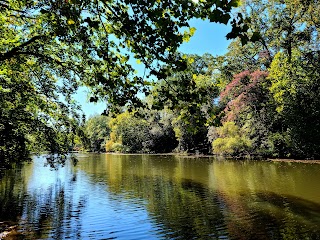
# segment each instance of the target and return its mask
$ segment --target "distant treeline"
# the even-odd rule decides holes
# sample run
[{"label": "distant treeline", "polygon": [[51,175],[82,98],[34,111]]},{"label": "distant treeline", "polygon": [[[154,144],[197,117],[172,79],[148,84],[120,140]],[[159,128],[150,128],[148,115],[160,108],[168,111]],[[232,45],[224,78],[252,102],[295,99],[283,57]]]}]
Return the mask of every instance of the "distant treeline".
[{"label": "distant treeline", "polygon": [[[150,93],[145,99],[147,108],[136,110],[132,112],[125,110],[113,117],[93,117],[86,122],[86,133],[97,137],[97,133],[89,133],[98,122],[105,122],[104,134],[97,138],[102,139],[100,149],[113,152],[144,152],[148,153],[163,152],[191,152],[210,153],[234,156],[258,155],[265,157],[320,158],[320,43],[319,39],[320,19],[315,17],[320,15],[320,6],[314,3],[305,4],[299,1],[246,1],[239,11],[251,21],[246,23],[248,27],[247,43],[244,39],[232,41],[225,55],[214,57],[208,54],[202,56],[184,55],[189,65],[185,71],[172,71],[171,76],[164,80],[155,83]],[[97,140],[89,137],[93,143]]]}]

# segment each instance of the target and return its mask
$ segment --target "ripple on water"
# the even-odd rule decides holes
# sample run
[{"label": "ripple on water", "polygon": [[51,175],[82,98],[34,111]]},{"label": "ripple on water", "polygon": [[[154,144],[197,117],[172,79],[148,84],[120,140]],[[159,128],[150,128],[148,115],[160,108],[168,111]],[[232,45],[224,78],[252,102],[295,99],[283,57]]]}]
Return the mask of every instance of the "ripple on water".
[{"label": "ripple on water", "polygon": [[[43,162],[36,159],[34,164],[26,166],[25,180],[18,182],[11,173],[6,180],[10,183],[6,188],[13,188],[9,191],[0,187],[0,191],[12,193],[7,199],[0,195],[8,205],[2,209],[8,213],[17,212],[21,232],[26,232],[24,239],[167,239],[280,239],[284,238],[301,239],[305,237],[312,239],[319,239],[320,214],[320,203],[310,191],[305,191],[311,198],[306,198],[303,190],[298,197],[287,196],[290,192],[301,191],[296,184],[299,180],[304,187],[319,181],[318,171],[313,171],[311,180],[305,180],[308,175],[293,171],[295,177],[290,186],[295,188],[280,192],[278,187],[283,181],[278,177],[284,175],[289,168],[278,170],[267,163],[242,165],[237,162],[225,164],[215,164],[192,161],[171,159],[166,162],[159,158],[155,161],[146,157],[142,162],[139,156],[131,159],[127,155],[125,158],[97,155],[90,157],[83,155],[76,166],[66,164],[63,168],[53,171],[43,167]],[[269,188],[270,181],[265,181],[262,174],[256,174],[261,167],[263,173],[275,172],[272,176],[277,184],[275,188]],[[314,184],[312,190],[316,190],[318,185]],[[247,166],[250,171],[246,172]],[[259,193],[257,189],[262,189]]]}]

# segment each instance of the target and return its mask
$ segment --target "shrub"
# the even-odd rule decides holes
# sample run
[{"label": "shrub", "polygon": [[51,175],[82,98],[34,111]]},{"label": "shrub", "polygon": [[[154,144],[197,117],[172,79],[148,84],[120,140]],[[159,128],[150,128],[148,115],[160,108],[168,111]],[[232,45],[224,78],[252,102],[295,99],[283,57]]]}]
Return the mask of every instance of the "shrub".
[{"label": "shrub", "polygon": [[213,152],[216,154],[235,156],[247,155],[250,151],[252,144],[251,140],[245,135],[244,131],[237,126],[234,122],[225,122],[222,127],[217,128],[217,132],[218,136],[212,143]]}]

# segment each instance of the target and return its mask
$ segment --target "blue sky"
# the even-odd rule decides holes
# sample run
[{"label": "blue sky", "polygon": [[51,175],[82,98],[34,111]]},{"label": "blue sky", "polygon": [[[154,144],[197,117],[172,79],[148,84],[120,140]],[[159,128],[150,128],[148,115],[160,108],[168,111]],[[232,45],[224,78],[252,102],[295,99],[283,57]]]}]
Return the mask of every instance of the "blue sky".
[{"label": "blue sky", "polygon": [[[189,42],[185,43],[181,46],[179,50],[184,53],[191,54],[195,54],[202,55],[205,53],[209,53],[213,55],[222,55],[226,53],[230,41],[226,40],[226,34],[232,29],[228,24],[228,26],[221,24],[211,23],[208,21],[204,21],[196,19],[190,21],[190,26],[195,27],[196,31],[194,35]],[[87,117],[98,114],[101,114],[105,108],[105,104],[100,102],[101,103],[89,103],[87,95],[88,90],[81,88],[75,98],[81,105],[83,110]]]}]

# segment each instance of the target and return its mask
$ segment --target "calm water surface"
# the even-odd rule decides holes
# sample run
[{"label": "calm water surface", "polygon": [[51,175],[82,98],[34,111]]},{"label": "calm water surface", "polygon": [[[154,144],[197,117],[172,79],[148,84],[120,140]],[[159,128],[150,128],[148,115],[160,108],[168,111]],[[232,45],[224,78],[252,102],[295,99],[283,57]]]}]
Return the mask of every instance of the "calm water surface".
[{"label": "calm water surface", "polygon": [[56,169],[46,166],[46,158],[37,156],[32,163],[3,172],[0,178],[0,230],[7,226],[17,225],[18,234],[10,239],[320,239],[320,164],[289,163],[248,161],[219,161],[208,158],[193,159],[173,156],[86,154],[77,154],[78,164],[67,161],[64,166]]}]

